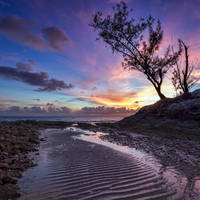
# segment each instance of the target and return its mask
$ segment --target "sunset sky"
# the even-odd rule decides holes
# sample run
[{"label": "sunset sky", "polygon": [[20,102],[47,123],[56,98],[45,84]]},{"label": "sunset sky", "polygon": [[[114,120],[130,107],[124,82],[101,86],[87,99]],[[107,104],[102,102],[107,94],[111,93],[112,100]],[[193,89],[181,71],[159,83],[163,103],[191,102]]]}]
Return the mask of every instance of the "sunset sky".
[{"label": "sunset sky", "polygon": [[[135,109],[142,106],[153,103],[159,99],[156,94],[150,83],[145,79],[144,75],[136,71],[129,72],[122,69],[121,64],[122,59],[120,55],[112,53],[111,49],[105,46],[102,41],[96,41],[97,33],[88,25],[92,20],[92,15],[97,11],[102,11],[106,14],[112,11],[112,8],[119,0],[0,0],[0,114],[7,115],[29,114],[36,113],[39,115],[47,112],[56,115],[69,115],[73,112],[78,113],[91,113],[105,112],[105,114],[115,112],[114,108],[108,109],[111,107],[120,108],[117,112],[122,113],[129,113],[128,109]],[[196,76],[200,75],[200,66],[198,61],[200,49],[200,0],[126,0],[127,5],[133,8],[133,16],[137,18],[147,16],[150,14],[154,17],[160,19],[164,32],[164,39],[161,48],[164,48],[171,44],[177,45],[177,39],[181,38],[189,47],[190,58],[196,66],[194,74]],[[166,78],[163,87],[163,92],[166,96],[171,97],[175,95],[174,91],[170,84],[170,74]],[[99,106],[110,107],[102,111]],[[195,87],[199,89],[199,84]]]}]

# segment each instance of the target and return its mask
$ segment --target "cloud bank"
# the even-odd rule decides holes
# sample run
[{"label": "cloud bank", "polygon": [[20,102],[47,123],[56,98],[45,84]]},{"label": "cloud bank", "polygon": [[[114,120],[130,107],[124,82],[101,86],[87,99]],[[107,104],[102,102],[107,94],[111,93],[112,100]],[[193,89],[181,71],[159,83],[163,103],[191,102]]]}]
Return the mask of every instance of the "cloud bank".
[{"label": "cloud bank", "polygon": [[40,30],[36,32],[33,30],[33,26],[35,23],[17,16],[11,15],[12,16],[8,16],[1,18],[0,19],[0,32],[4,34],[10,39],[19,42],[20,44],[28,46],[34,49],[41,50],[51,50],[61,52],[63,52],[63,45],[67,42],[69,41],[67,37],[65,32],[59,28],[55,26],[39,29]]},{"label": "cloud bank", "polygon": [[27,107],[11,106],[7,108],[4,108],[0,109],[0,116],[55,116],[76,117],[80,117],[95,116],[93,117],[104,116],[108,117],[111,116],[122,116],[122,117],[134,114],[136,110],[132,109],[128,109],[124,107],[119,108],[109,107],[100,106],[98,107],[83,107],[83,108],[79,110],[73,111],[69,108],[65,106],[61,107],[57,107],[53,104],[52,103],[48,103],[44,106],[35,106]]},{"label": "cloud bank", "polygon": [[68,41],[68,39],[64,31],[60,29],[57,27],[49,27],[47,28],[43,28],[42,31],[44,38],[46,38],[46,39],[49,43],[52,49],[56,50],[60,52],[62,52],[62,45]]},{"label": "cloud bank", "polygon": [[36,86],[40,87],[34,90],[40,92],[46,91],[49,92],[58,90],[74,88],[72,84],[66,84],[64,81],[55,79],[54,78],[50,78],[48,73],[46,72],[33,72],[32,65],[28,63],[23,63],[19,62],[16,64],[16,68],[11,67],[7,66],[0,66],[0,76],[8,80],[13,80],[22,82],[32,86]]},{"label": "cloud bank", "polygon": [[136,111],[133,109],[127,109],[126,107],[122,107],[118,108],[112,107],[99,106],[97,107],[83,107],[78,113],[82,115],[108,115],[117,114],[121,115],[126,114],[132,114]]},{"label": "cloud bank", "polygon": [[3,116],[65,116],[70,114],[71,113],[71,109],[67,107],[64,106],[64,107],[57,108],[53,106],[47,106],[46,108],[38,106],[26,107],[20,108],[22,107],[16,106],[12,106],[8,108],[3,110],[0,110],[0,115]]}]

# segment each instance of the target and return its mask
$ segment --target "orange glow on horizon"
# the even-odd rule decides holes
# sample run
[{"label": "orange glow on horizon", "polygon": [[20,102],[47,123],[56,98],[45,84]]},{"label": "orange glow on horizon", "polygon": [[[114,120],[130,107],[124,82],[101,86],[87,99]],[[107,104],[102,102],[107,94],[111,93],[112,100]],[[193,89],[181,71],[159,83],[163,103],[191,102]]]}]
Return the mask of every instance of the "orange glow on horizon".
[{"label": "orange glow on horizon", "polygon": [[[118,92],[114,90],[110,90],[106,93],[103,93],[89,96],[85,95],[80,95],[79,97],[87,99],[93,102],[102,106],[119,108],[120,107],[125,107],[128,109],[137,109],[147,105],[152,104],[159,100],[159,98],[153,86],[149,85],[142,90],[137,92],[133,92],[119,93]],[[170,83],[165,83],[162,88],[162,92],[168,97],[173,97],[175,94],[174,90]]]}]

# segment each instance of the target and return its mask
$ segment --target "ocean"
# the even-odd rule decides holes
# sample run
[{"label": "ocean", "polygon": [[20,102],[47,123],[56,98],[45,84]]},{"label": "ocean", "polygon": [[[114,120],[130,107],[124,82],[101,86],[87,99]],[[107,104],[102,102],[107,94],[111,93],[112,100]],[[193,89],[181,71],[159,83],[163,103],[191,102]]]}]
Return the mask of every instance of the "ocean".
[{"label": "ocean", "polygon": [[92,116],[88,117],[35,117],[27,116],[29,117],[23,116],[11,116],[7,117],[0,117],[0,121],[10,121],[25,120],[29,120],[46,121],[58,121],[75,122],[112,122],[121,120],[124,117],[118,116],[113,116],[115,117],[107,116],[100,116],[96,117]]}]

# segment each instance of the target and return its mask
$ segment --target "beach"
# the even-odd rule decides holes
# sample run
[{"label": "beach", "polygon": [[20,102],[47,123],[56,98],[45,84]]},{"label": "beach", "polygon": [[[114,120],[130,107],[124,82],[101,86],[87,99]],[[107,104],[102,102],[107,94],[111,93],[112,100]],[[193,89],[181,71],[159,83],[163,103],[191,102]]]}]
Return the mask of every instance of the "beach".
[{"label": "beach", "polygon": [[[200,196],[199,160],[199,142],[189,138],[170,138],[157,136],[154,134],[144,134],[115,129],[110,127],[104,123],[82,123],[43,121],[45,122],[29,121],[18,121],[14,122],[1,122],[1,129],[7,132],[3,139],[1,135],[1,142],[8,145],[4,151],[8,151],[4,156],[2,162],[8,167],[1,166],[1,193],[0,200],[14,199],[24,200],[67,199],[81,200],[92,199],[138,199],[142,200],[149,199],[172,199],[198,200]],[[1,148],[1,160],[3,154]]]},{"label": "beach", "polygon": [[35,167],[29,170],[24,177],[19,182],[21,195],[20,200],[32,200],[36,199],[40,200],[51,199],[75,199],[73,200],[99,199],[176,199],[177,195],[177,191],[173,188],[151,167],[129,154],[103,145],[86,141],[87,136],[85,133],[86,139],[79,137],[81,133],[77,129],[69,128],[65,130],[57,129],[47,129],[41,133],[47,140],[41,144],[40,151],[40,155],[38,158],[38,166]]}]

